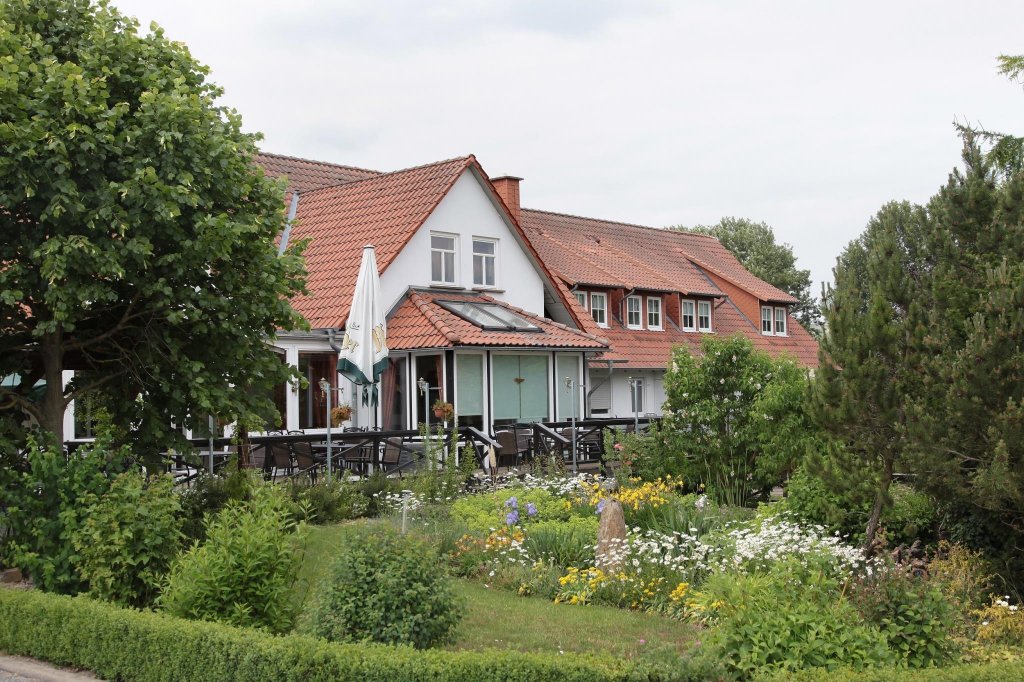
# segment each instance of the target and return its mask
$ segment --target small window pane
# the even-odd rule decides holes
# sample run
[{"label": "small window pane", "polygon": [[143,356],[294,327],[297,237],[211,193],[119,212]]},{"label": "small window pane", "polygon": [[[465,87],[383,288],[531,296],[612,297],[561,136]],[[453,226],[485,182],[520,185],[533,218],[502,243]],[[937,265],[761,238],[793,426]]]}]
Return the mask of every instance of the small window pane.
[{"label": "small window pane", "polygon": [[711,306],[710,302],[702,301],[698,303],[698,325],[700,331],[711,331]]},{"label": "small window pane", "polygon": [[682,301],[682,325],[685,331],[693,331],[696,329],[695,320],[695,306],[693,301]]},{"label": "small window pane", "polygon": [[775,308],[775,333],[781,335],[786,335],[786,312],[785,308]]},{"label": "small window pane", "polygon": [[648,314],[648,327],[654,329],[661,329],[662,325],[661,318],[661,300],[658,298],[647,298]]},{"label": "small window pane", "polygon": [[591,313],[593,318],[599,325],[604,326],[607,324],[606,311],[606,295],[602,293],[593,293],[591,296]]},{"label": "small window pane", "polygon": [[773,330],[772,325],[772,309],[769,307],[761,307],[761,330],[762,334],[772,334]]},{"label": "small window pane", "polygon": [[442,253],[434,250],[431,255],[431,277],[432,281],[442,281],[443,276],[442,265]]},{"label": "small window pane", "polygon": [[437,249],[450,250],[454,250],[454,237],[438,235],[431,235],[431,247]]},{"label": "small window pane", "polygon": [[479,240],[474,240],[473,244],[474,246],[474,253],[480,254],[493,255],[494,253],[494,242]]},{"label": "small window pane", "polygon": [[641,328],[641,301],[640,297],[631,296],[627,298],[627,326],[633,328]]},{"label": "small window pane", "polygon": [[586,292],[573,292],[577,300],[584,309],[588,308],[587,307],[587,296]]}]

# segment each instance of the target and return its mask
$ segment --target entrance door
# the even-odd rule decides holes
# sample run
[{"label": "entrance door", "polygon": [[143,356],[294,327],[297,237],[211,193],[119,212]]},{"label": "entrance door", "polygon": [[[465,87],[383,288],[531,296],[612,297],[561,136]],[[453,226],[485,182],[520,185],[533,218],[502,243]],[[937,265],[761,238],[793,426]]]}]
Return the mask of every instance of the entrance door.
[{"label": "entrance door", "polygon": [[548,357],[544,355],[494,355],[493,360],[493,380],[492,385],[495,422],[526,422],[543,421],[549,417],[548,364]]}]

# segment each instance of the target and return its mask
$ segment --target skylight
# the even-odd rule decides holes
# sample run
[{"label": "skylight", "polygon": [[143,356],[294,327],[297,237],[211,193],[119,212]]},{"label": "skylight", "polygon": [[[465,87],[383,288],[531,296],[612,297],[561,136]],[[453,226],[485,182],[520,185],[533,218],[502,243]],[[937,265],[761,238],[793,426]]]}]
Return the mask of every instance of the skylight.
[{"label": "skylight", "polygon": [[525,318],[507,309],[495,304],[458,301],[436,301],[440,306],[483,329],[495,331],[512,331],[541,332],[540,328]]}]

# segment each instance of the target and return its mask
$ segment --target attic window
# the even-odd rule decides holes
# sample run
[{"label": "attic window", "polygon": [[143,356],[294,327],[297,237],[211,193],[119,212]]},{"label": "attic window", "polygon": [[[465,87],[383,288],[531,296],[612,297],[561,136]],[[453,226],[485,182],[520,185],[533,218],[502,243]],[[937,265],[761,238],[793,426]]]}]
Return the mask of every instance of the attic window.
[{"label": "attic window", "polygon": [[540,328],[525,318],[507,309],[495,304],[458,301],[437,301],[438,305],[464,319],[485,330],[496,331],[512,331],[541,332]]}]

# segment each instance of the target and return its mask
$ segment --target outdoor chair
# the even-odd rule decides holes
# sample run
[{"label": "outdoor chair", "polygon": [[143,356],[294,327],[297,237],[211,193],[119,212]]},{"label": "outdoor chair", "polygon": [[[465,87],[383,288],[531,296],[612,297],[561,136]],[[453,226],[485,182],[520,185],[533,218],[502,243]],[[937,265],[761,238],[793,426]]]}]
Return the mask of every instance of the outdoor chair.
[{"label": "outdoor chair", "polygon": [[380,460],[380,466],[383,473],[387,474],[393,471],[397,470],[401,479],[401,471],[400,462],[402,450],[401,447],[401,439],[397,438],[389,438],[384,441],[382,454]]},{"label": "outdoor chair", "polygon": [[315,484],[317,479],[318,470],[321,465],[314,456],[312,451],[312,447],[310,443],[301,441],[293,443],[292,450],[295,456],[295,464],[298,470],[296,474],[308,474],[311,482]]},{"label": "outdoor chair", "polygon": [[497,465],[499,468],[503,466],[508,467],[516,466],[519,462],[520,451],[516,432],[511,430],[503,430],[495,433],[495,439],[501,448],[497,454]]},{"label": "outdoor chair", "polygon": [[276,479],[280,472],[284,470],[285,475],[291,476],[294,468],[292,461],[291,451],[288,445],[284,443],[270,443],[266,446],[269,452],[270,461],[272,468],[272,477]]}]

